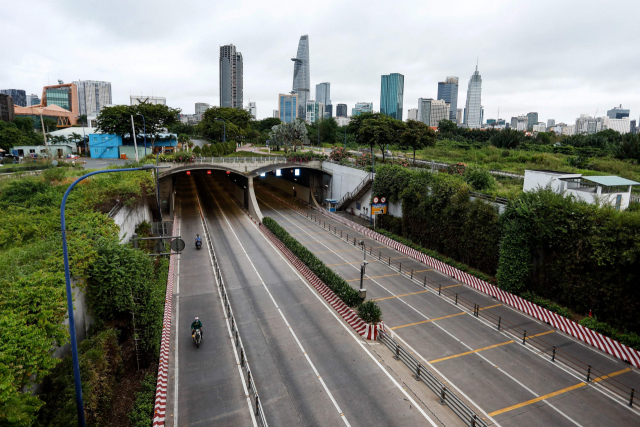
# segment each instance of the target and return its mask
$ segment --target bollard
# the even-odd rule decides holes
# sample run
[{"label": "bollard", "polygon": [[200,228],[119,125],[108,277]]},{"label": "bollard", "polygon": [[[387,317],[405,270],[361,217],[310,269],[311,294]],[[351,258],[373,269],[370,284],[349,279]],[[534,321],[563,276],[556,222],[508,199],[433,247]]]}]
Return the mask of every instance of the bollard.
[{"label": "bollard", "polygon": [[244,351],[242,347],[240,350],[241,367],[244,367],[245,363],[244,356]]},{"label": "bollard", "polygon": [[400,348],[399,344],[396,344],[396,354],[395,359],[398,360],[400,359]]},{"label": "bollard", "polygon": [[248,369],[247,371],[248,385],[249,390],[250,389],[251,389],[252,384],[251,373]]},{"label": "bollard", "polygon": [[372,256],[372,247],[370,247],[370,256]]},{"label": "bollard", "polygon": [[399,263],[399,272],[402,273],[402,265],[403,264]]},{"label": "bollard", "polygon": [[381,260],[381,251],[379,251],[379,260]]},{"label": "bollard", "polygon": [[411,279],[413,279],[413,269],[411,269]]},{"label": "bollard", "polygon": [[438,293],[438,295],[441,295],[441,284],[439,284]]},{"label": "bollard", "polygon": [[588,365],[588,369],[587,374],[586,382],[590,382],[591,366],[592,365]]},{"label": "bollard", "polygon": [[259,399],[257,393],[255,396],[255,415],[258,416],[259,416]]},{"label": "bollard", "polygon": [[340,236],[342,239],[343,235],[342,230],[341,231]]},{"label": "bollard", "polygon": [[635,389],[633,388],[632,387],[630,395],[629,406],[632,407],[633,405],[634,393]]},{"label": "bollard", "polygon": [[477,416],[478,415],[474,414],[471,420],[471,427],[475,427],[476,425],[477,420]]},{"label": "bollard", "polygon": [[346,239],[348,243],[349,240],[349,236],[347,232]]},{"label": "bollard", "polygon": [[236,331],[235,337],[236,339],[236,346],[240,345],[239,344],[239,334],[237,329]]},{"label": "bollard", "polygon": [[353,240],[354,240],[354,243],[353,243],[355,247],[357,244],[355,236]]},{"label": "bollard", "polygon": [[526,330],[524,330],[522,342],[523,345],[525,345],[526,339],[526,334],[527,336]]},{"label": "bollard", "polygon": [[443,386],[441,391],[440,398],[440,404],[443,405],[445,404],[446,398],[446,386]]},{"label": "bollard", "polygon": [[498,330],[502,329],[501,328],[501,317],[499,317],[498,326]]},{"label": "bollard", "polygon": [[459,294],[455,293],[455,305],[459,304],[458,303],[458,295]]},{"label": "bollard", "polygon": [[424,280],[423,287],[427,288],[426,287],[426,277],[425,275]]},{"label": "bollard", "polygon": [[231,328],[233,332],[235,329],[235,325],[234,318],[232,315],[231,320]]}]

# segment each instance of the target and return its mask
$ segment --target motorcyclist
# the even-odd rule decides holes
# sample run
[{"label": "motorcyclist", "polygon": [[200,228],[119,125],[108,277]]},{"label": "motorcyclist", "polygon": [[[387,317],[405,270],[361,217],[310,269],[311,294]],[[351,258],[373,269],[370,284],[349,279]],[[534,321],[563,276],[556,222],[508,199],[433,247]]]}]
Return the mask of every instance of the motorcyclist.
[{"label": "motorcyclist", "polygon": [[202,323],[197,316],[196,316],[194,321],[192,322],[191,326],[192,332],[192,336],[194,335],[196,330],[199,329],[201,333],[201,337],[203,337],[203,327]]},{"label": "motorcyclist", "polygon": [[196,236],[195,243],[197,248],[197,246],[201,246],[202,242],[202,240],[198,233]]}]

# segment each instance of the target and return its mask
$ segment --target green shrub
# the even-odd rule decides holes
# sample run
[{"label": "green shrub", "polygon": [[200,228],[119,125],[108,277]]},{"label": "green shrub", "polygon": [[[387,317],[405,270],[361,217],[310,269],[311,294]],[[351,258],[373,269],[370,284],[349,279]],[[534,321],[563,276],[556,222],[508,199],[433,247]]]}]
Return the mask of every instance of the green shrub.
[{"label": "green shrub", "polygon": [[375,324],[379,323],[382,319],[382,312],[379,306],[375,301],[370,300],[364,302],[357,307],[357,313],[360,318],[367,323]]},{"label": "green shrub", "polygon": [[625,345],[640,351],[640,335],[632,332],[627,332],[621,333],[606,323],[598,321],[596,317],[584,317],[579,323],[584,326],[620,342]]},{"label": "green shrub", "polygon": [[482,191],[494,189],[496,186],[496,179],[490,173],[487,169],[479,168],[475,167],[471,167],[466,169],[464,176],[465,181],[476,191]]},{"label": "green shrub", "polygon": [[136,393],[133,407],[129,415],[130,427],[149,427],[153,419],[155,398],[157,377],[157,373],[148,373],[145,377],[141,384],[140,390]]},{"label": "green shrub", "polygon": [[199,146],[195,146],[193,149],[193,153],[198,156],[201,156],[202,154],[202,148]]},{"label": "green shrub", "polygon": [[518,295],[526,300],[527,300],[548,310],[567,318],[571,318],[572,314],[570,310],[565,307],[563,307],[552,301],[538,296],[531,292],[528,291]]}]

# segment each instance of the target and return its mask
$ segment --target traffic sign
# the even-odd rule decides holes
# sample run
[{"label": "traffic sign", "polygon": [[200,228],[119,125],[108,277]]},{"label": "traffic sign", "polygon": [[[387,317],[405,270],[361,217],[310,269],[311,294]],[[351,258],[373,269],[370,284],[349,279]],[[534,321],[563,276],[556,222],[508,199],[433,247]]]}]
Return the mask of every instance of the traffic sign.
[{"label": "traffic sign", "polygon": [[379,198],[378,197],[374,197],[373,199],[373,203],[376,204],[380,203],[379,202]]},{"label": "traffic sign", "polygon": [[386,197],[381,197],[380,201],[382,202],[380,203],[386,203]]},{"label": "traffic sign", "polygon": [[184,240],[178,238],[173,240],[172,240],[170,244],[171,249],[175,252],[180,252],[185,249],[185,244]]}]

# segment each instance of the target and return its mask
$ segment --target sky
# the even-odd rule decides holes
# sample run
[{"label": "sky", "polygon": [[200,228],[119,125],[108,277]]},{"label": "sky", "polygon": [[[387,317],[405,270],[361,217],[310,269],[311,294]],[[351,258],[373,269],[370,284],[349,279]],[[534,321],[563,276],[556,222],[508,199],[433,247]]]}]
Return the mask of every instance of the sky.
[{"label": "sky", "polygon": [[320,2],[239,0],[226,2],[198,0],[55,0],[0,1],[0,38],[3,42],[0,71],[0,89],[22,89],[40,96],[44,85],[77,80],[104,80],[112,83],[113,104],[128,104],[130,94],[165,96],[169,106],[182,109],[184,114],[194,114],[196,101],[219,105],[219,45],[234,44],[244,59],[244,104],[256,101],[258,118],[271,117],[279,94],[292,91],[293,63],[300,35],[309,34],[311,93],[314,97],[316,83],[331,82],[331,104],[346,103],[350,112],[356,101],[373,102],[375,111],[380,111],[380,75],[399,72],[405,76],[403,115],[417,106],[418,98],[437,98],[437,83],[449,76],[460,77],[458,108],[464,108],[468,82],[478,60],[482,83],[482,102],[486,118],[509,118],[536,111],[541,122],[550,119],[571,124],[581,114],[604,116],[607,110],[620,105],[631,110],[631,120],[640,115],[639,76],[640,2],[633,0],[538,0],[534,2],[503,0],[396,1],[324,0]]}]

